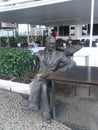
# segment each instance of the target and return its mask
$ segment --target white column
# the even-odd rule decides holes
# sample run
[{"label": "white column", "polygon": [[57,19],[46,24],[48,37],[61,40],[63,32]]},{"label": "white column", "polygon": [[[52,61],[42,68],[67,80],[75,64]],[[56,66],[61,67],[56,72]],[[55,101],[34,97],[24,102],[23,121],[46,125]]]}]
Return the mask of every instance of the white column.
[{"label": "white column", "polygon": [[28,34],[27,38],[28,36],[27,40],[28,44],[30,42],[29,39],[29,24],[27,25],[28,31],[27,36]]},{"label": "white column", "polygon": [[91,18],[90,31],[90,47],[92,47],[92,41],[93,29],[93,25],[94,13],[94,0],[91,0]]}]

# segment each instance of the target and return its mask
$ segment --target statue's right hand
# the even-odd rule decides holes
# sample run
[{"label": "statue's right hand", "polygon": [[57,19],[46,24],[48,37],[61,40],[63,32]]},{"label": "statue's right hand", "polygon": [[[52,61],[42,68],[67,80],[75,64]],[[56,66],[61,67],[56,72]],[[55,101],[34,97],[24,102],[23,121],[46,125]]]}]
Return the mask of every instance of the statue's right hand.
[{"label": "statue's right hand", "polygon": [[36,75],[37,77],[42,78],[46,78],[48,75],[48,73],[40,72],[39,71]]}]

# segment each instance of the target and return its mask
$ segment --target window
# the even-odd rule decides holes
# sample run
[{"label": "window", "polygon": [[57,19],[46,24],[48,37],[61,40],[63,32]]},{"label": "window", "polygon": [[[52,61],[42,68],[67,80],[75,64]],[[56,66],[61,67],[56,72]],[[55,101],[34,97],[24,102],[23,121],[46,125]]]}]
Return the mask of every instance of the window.
[{"label": "window", "polygon": [[48,30],[43,30],[43,35],[44,37],[48,37]]},{"label": "window", "polygon": [[[98,35],[98,24],[94,24],[93,27],[93,35]],[[88,33],[90,36],[90,23],[88,26]]]},{"label": "window", "polygon": [[58,31],[56,26],[55,28],[54,26],[54,30],[57,32]]},{"label": "window", "polygon": [[82,25],[82,33],[83,37],[85,35],[87,35],[87,31],[88,29],[87,25]]},{"label": "window", "polygon": [[69,26],[59,26],[59,35],[62,36],[69,36]]},{"label": "window", "polygon": [[70,28],[70,36],[75,36],[75,25],[71,25]]},{"label": "window", "polygon": [[98,24],[94,24],[93,29],[93,35],[98,35]]}]

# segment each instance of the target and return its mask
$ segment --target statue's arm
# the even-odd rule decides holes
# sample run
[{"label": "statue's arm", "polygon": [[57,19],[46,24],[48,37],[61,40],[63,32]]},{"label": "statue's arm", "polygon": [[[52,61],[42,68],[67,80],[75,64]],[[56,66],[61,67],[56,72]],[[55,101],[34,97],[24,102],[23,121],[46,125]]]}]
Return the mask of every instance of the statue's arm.
[{"label": "statue's arm", "polygon": [[63,56],[64,57],[60,60],[58,69],[56,70],[59,71],[64,71],[74,68],[76,65],[76,63],[71,59],[69,57]]}]

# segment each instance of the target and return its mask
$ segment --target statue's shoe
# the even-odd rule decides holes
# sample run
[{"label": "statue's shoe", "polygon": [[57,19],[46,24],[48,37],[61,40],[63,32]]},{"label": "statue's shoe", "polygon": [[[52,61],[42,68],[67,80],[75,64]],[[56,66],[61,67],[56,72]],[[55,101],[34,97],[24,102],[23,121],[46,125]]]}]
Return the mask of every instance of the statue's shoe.
[{"label": "statue's shoe", "polygon": [[21,104],[21,109],[23,110],[27,110],[38,111],[39,110],[38,105],[34,104],[26,103],[28,104]]},{"label": "statue's shoe", "polygon": [[38,111],[39,109],[38,105],[36,104],[29,103],[28,108],[29,109],[34,111]]},{"label": "statue's shoe", "polygon": [[49,112],[43,112],[43,115],[44,119],[48,121],[48,120],[51,121],[51,116]]}]

